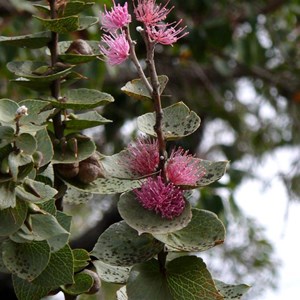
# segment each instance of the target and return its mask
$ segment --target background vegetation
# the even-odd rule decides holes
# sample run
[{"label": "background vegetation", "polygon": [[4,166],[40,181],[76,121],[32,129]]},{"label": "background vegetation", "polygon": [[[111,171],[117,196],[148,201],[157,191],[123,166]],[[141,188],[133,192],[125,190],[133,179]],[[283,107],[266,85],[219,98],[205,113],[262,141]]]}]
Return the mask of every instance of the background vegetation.
[{"label": "background vegetation", "polygon": [[[230,280],[257,284],[247,298],[255,299],[269,287],[275,287],[278,269],[278,260],[274,257],[273,248],[259,225],[242,213],[235,200],[235,191],[247,177],[261,177],[255,172],[257,164],[279,149],[298,148],[300,123],[299,116],[300,94],[299,75],[299,46],[300,28],[299,24],[300,10],[299,1],[267,0],[263,1],[207,0],[174,0],[177,17],[183,18],[188,27],[189,35],[174,46],[157,53],[158,65],[158,73],[167,75],[170,80],[165,92],[164,105],[171,104],[174,95],[201,116],[202,124],[198,131],[184,140],[184,147],[189,149],[199,157],[214,160],[227,159],[232,162],[226,178],[211,188],[194,194],[195,203],[201,208],[209,209],[217,213],[227,225],[228,239],[224,245],[212,253],[222,263],[222,257],[226,257],[226,265],[212,263],[215,274],[235,274]],[[81,72],[88,78],[75,86],[94,88],[113,94],[116,101],[104,108],[103,115],[114,122],[110,125],[88,132],[96,137],[99,151],[105,154],[111,154],[121,150],[135,133],[132,129],[135,116],[149,111],[148,103],[144,102],[135,102],[120,93],[120,88],[129,80],[136,77],[130,64],[111,69],[99,60],[85,65]],[[71,205],[65,208],[75,216],[73,245],[91,249],[102,230],[120,218],[111,199],[103,198],[101,204],[91,201],[86,205],[80,206],[80,210]],[[0,2],[0,34],[8,36],[20,35],[38,31],[39,23],[30,18],[35,11],[29,1],[12,0]],[[35,59],[44,55],[45,49],[32,51],[0,45],[0,98],[25,99],[24,95],[32,96],[32,92],[9,81],[13,76],[5,67],[6,61],[28,59],[33,55]],[[285,174],[274,174],[282,179],[291,200],[298,201],[300,193],[300,177],[299,158],[295,157],[292,170]],[[75,38],[94,40],[100,40],[99,26],[95,26],[86,31],[80,31]],[[97,5],[93,6],[86,14],[98,16],[100,10],[107,1],[96,0]],[[254,98],[246,102],[244,96],[249,90]],[[7,285],[1,283],[0,295],[4,295]],[[86,225],[86,215],[91,217]],[[144,49],[138,49],[142,55]]]}]

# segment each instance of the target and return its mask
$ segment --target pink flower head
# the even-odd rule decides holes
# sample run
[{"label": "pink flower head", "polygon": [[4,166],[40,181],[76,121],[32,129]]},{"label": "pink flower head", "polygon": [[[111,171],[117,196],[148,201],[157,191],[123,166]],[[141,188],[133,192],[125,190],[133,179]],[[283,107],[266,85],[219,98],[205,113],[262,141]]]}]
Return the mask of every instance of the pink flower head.
[{"label": "pink flower head", "polygon": [[134,192],[142,206],[147,209],[159,214],[164,218],[168,219],[172,219],[180,215],[183,211],[185,207],[185,201],[182,190],[174,185],[173,183],[169,183],[165,184],[160,176],[155,178],[149,177],[146,182],[142,185],[140,189],[135,189]]},{"label": "pink flower head", "polygon": [[124,165],[130,169],[133,173],[141,176],[151,174],[155,172],[158,166],[159,162],[158,142],[149,138],[147,139],[139,139],[134,143],[130,144],[127,148],[128,152],[128,155],[122,163]]},{"label": "pink flower head", "polygon": [[100,16],[102,19],[101,24],[102,22],[102,29],[106,31],[115,31],[124,27],[128,25],[131,21],[131,16],[128,12],[128,6],[127,2],[122,6],[119,4],[116,5],[114,0],[113,1],[114,5],[110,12],[107,11],[106,6],[107,5],[104,6],[105,10],[105,13],[101,13]]},{"label": "pink flower head", "polygon": [[123,63],[129,56],[130,47],[124,32],[120,33],[122,34],[113,34],[109,35],[105,34],[102,38],[102,42],[107,45],[100,45],[99,47],[102,54],[107,57],[108,63],[111,65],[115,65]]},{"label": "pink flower head", "polygon": [[166,18],[169,13],[174,7],[172,7],[169,9],[166,8],[170,0],[167,1],[165,5],[162,6],[161,4],[157,5],[155,0],[137,0],[137,5],[134,4],[134,11],[137,20],[145,24],[146,25],[153,25],[166,19]]},{"label": "pink flower head", "polygon": [[170,157],[166,163],[165,169],[167,178],[171,182],[175,185],[182,185],[193,186],[205,175],[206,171],[204,168],[199,167],[199,161],[192,156],[188,154],[188,151],[184,151],[184,149],[180,148],[172,151]]},{"label": "pink flower head", "polygon": [[163,23],[153,26],[147,26],[147,31],[149,36],[152,41],[163,45],[173,45],[179,39],[187,35],[189,33],[187,32],[181,33],[187,28],[185,27],[187,26],[178,28],[179,24],[182,22],[182,18],[181,20],[177,22],[174,26],[171,26],[175,23],[163,24]]}]

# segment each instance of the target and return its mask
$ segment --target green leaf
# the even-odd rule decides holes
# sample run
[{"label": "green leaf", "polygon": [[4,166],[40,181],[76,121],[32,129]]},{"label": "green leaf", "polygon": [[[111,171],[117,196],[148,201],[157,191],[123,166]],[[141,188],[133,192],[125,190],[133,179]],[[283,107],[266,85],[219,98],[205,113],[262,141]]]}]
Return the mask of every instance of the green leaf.
[{"label": "green leaf", "polygon": [[232,285],[226,284],[223,282],[214,279],[214,281],[219,293],[224,296],[224,300],[240,300],[245,293],[250,289],[250,286],[246,285],[247,284]]},{"label": "green leaf", "polygon": [[68,90],[64,96],[64,101],[50,100],[51,104],[56,107],[63,109],[67,109],[82,110],[91,109],[114,101],[114,98],[109,94],[101,92],[97,90],[91,89],[82,88],[80,89],[72,89]]},{"label": "green leaf", "polygon": [[[43,93],[51,87],[51,81],[47,81],[35,80],[36,79],[31,80],[27,78],[21,77],[9,81],[19,85],[26,88]],[[68,72],[60,78],[61,86],[63,88],[65,88],[81,79],[85,78],[84,77],[78,73],[71,71],[72,72]]]},{"label": "green leaf", "polygon": [[46,32],[42,32],[31,34],[25,35],[12,37],[0,36],[0,44],[7,46],[23,47],[33,49],[41,48],[42,47],[47,46],[51,39],[51,32],[49,31],[44,31]]},{"label": "green leaf", "polygon": [[73,252],[74,262],[74,271],[75,273],[80,271],[84,269],[85,267],[89,265],[90,259],[90,257],[89,252],[83,249],[73,249],[72,252]]},{"label": "green leaf", "polygon": [[37,125],[41,125],[47,121],[47,120],[54,111],[54,109],[50,109],[46,110],[46,109],[49,104],[50,103],[41,100],[31,99],[25,99],[27,100],[23,100],[18,103],[19,105],[20,106],[25,105],[28,109],[28,116],[21,117],[20,124],[23,125],[31,123]]},{"label": "green leaf", "polygon": [[22,77],[22,81],[24,78],[28,79],[32,81],[43,82],[47,82],[47,84],[55,80],[60,79],[69,74],[74,66],[56,67],[51,67],[44,62],[32,61],[11,61],[7,65],[8,70],[18,76]]},{"label": "green leaf", "polygon": [[79,20],[79,26],[77,30],[79,31],[84,30],[92,26],[97,24],[99,21],[100,20],[96,17],[90,16],[83,16],[85,17],[80,17]]},{"label": "green leaf", "polygon": [[[1,209],[0,212],[0,236],[7,236],[14,233],[15,232],[21,227],[25,220],[27,215],[27,208],[28,210],[27,204],[23,201],[16,200],[16,206],[13,208]],[[3,195],[1,189],[0,190],[0,198]]]},{"label": "green leaf", "polygon": [[191,209],[189,202],[186,202],[185,208],[181,215],[171,220],[164,218],[152,211],[143,208],[136,197],[133,192],[128,192],[121,195],[118,204],[118,209],[121,216],[126,222],[130,226],[138,231],[139,234],[145,233],[158,234],[164,234],[176,231],[181,229],[187,226],[190,221],[192,217]]},{"label": "green leaf", "polygon": [[113,178],[99,178],[89,184],[84,184],[79,182],[74,179],[63,179],[67,184],[79,190],[96,194],[109,194],[122,193],[140,187],[143,181],[141,180],[132,180]]},{"label": "green leaf", "polygon": [[39,151],[42,155],[42,159],[39,166],[40,167],[44,166],[50,162],[54,154],[53,146],[50,138],[48,134],[46,129],[41,129],[43,130],[40,130],[36,133],[35,138],[37,142],[37,151]]},{"label": "green leaf", "polygon": [[66,5],[63,12],[64,16],[76,15],[77,14],[88,8],[89,8],[95,4],[95,2],[74,1],[73,1],[68,1]]},{"label": "green leaf", "polygon": [[[58,55],[60,60],[66,63],[73,64],[77,64],[86,63],[93,60],[101,55],[101,53],[99,47],[99,41],[88,41],[76,40],[74,41],[63,41],[58,43]],[[84,51],[82,51],[80,47],[84,47]],[[46,53],[50,55],[50,51],[46,51]],[[72,48],[72,47],[76,49],[72,49]]]},{"label": "green leaf", "polygon": [[15,275],[12,276],[12,277],[14,289],[18,299],[21,300],[39,300],[45,296],[47,296],[51,289],[52,288],[46,288],[42,286],[38,285],[36,285],[20,278]]},{"label": "green leaf", "polygon": [[8,126],[0,126],[0,148],[1,148],[7,145],[12,143],[14,140],[15,136],[15,132],[13,128]]},{"label": "green leaf", "polygon": [[3,243],[2,254],[3,252],[3,261],[8,270],[19,277],[26,280],[31,281],[37,277],[46,267],[49,261],[50,257],[50,247],[46,241],[35,241],[27,243],[16,243],[12,241],[8,240]]},{"label": "green leaf", "polygon": [[11,207],[15,207],[16,205],[16,199],[15,186],[9,181],[10,182],[6,182],[0,183],[0,210],[6,209]]},{"label": "green leaf", "polygon": [[63,228],[59,223],[57,219],[52,215],[34,214],[36,215],[31,215],[32,227],[33,234],[39,238],[43,240],[47,240],[51,248],[51,252],[57,251],[64,247],[68,241],[70,233]]},{"label": "green leaf", "polygon": [[44,19],[36,16],[32,16],[41,22],[43,26],[47,28],[48,30],[53,31],[59,33],[68,33],[70,32],[83,30],[88,28],[92,26],[98,22],[98,18],[94,17],[87,17],[89,16],[81,17],[76,16],[72,15],[74,16],[60,17],[62,18],[52,19]]},{"label": "green leaf", "polygon": [[78,144],[78,153],[77,158],[75,154],[71,149],[67,148],[64,150],[61,149],[60,145],[56,147],[52,161],[53,164],[68,163],[70,163],[79,162],[86,159],[92,155],[95,152],[96,148],[95,143],[91,140],[77,140]]},{"label": "green leaf", "polygon": [[[32,157],[31,156],[21,152],[19,153],[11,152],[8,157],[8,161],[11,174],[13,177],[14,181],[17,181],[18,176],[20,171],[19,168],[23,166],[30,165],[28,166],[33,165]],[[29,171],[28,174],[30,171],[29,169]]]},{"label": "green leaf", "polygon": [[209,211],[197,209],[192,209],[192,218],[189,224],[184,228],[178,231],[166,234],[154,234],[154,237],[167,245],[168,249],[172,251],[182,251],[193,252],[204,251],[222,243],[225,238],[225,229],[223,224],[218,218],[215,214]]},{"label": "green leaf", "polygon": [[56,216],[57,210],[55,205],[55,201],[56,200],[53,199],[49,200],[40,204],[39,205],[40,208],[46,212],[54,216]]},{"label": "green leaf", "polygon": [[52,19],[44,19],[36,16],[32,16],[41,22],[43,26],[47,28],[50,32],[51,31],[59,33],[67,33],[78,30],[79,25],[79,17],[77,16],[69,16],[60,18]]},{"label": "green leaf", "polygon": [[69,116],[69,120],[65,121],[66,130],[67,129],[78,130],[83,130],[85,129],[94,127],[112,122],[112,121],[107,119],[103,117],[95,111],[90,111],[85,113],[79,114],[70,114]]},{"label": "green leaf", "polygon": [[0,123],[15,123],[14,119],[15,119],[16,112],[19,107],[19,105],[15,102],[9,99],[0,99]]},{"label": "green leaf", "polygon": [[93,285],[94,281],[93,277],[86,273],[85,273],[81,272],[83,273],[78,273],[74,275],[74,283],[71,285],[66,285],[62,287],[64,292],[71,295],[78,295],[89,291]]},{"label": "green leaf", "polygon": [[220,179],[224,174],[228,165],[228,161],[219,161],[215,162],[206,160],[200,160],[199,165],[200,169],[204,168],[205,170],[205,175],[195,184],[199,187],[205,186],[210,184]]},{"label": "green leaf", "polygon": [[[156,260],[152,259],[152,260],[141,264],[135,265],[131,270],[127,283],[126,287],[128,299],[133,300],[154,300],[174,300],[167,285],[166,277],[165,276],[169,273],[163,274],[161,271],[159,264]],[[194,299],[192,298],[181,298],[184,299]]]},{"label": "green leaf", "polygon": [[126,282],[128,278],[131,267],[126,267],[114,266],[107,264],[99,260],[96,260],[92,262],[95,267],[98,275],[99,275],[100,279],[106,282],[115,283],[126,283]]},{"label": "green leaf", "polygon": [[153,238],[153,236],[149,234],[138,235],[138,232],[130,227],[123,221],[121,221],[112,225],[101,234],[91,254],[100,260],[110,265],[121,266],[125,267],[146,261],[152,258],[163,249],[163,244]]},{"label": "green leaf", "polygon": [[26,154],[31,155],[36,151],[37,147],[37,142],[36,140],[31,134],[27,133],[23,133],[17,137],[16,140],[16,144],[17,148],[21,150]]},{"label": "green leaf", "polygon": [[[167,140],[175,140],[189,135],[196,131],[200,124],[200,119],[198,115],[194,111],[190,111],[188,107],[182,102],[179,102],[168,107],[163,109],[162,129],[164,136]],[[155,121],[156,123],[155,113],[148,113],[138,117],[137,121],[138,129],[147,134],[152,136],[156,136],[154,129]]]},{"label": "green leaf", "polygon": [[223,296],[219,294],[217,290],[211,275],[207,269],[205,264],[202,259],[194,256],[184,256],[173,260],[167,264],[167,281],[169,288],[174,300],[190,299],[199,300],[224,300]]},{"label": "green leaf", "polygon": [[[120,89],[129,96],[134,98],[138,100],[150,100],[153,98],[152,97],[145,85],[141,79],[135,79],[128,82],[127,82],[125,86]],[[162,93],[165,88],[168,81],[168,77],[165,75],[161,75],[157,77],[160,85],[160,94],[162,94]],[[148,79],[147,77],[148,81],[150,81],[149,77]]]},{"label": "green leaf", "polygon": [[23,185],[20,185],[16,187],[16,192],[18,197],[23,200],[32,202],[37,203],[39,203],[47,201],[51,199],[57,194],[57,190],[46,184],[27,178],[23,181]]},{"label": "green leaf", "polygon": [[40,285],[44,287],[53,289],[57,288],[62,285],[67,284],[71,284],[74,282],[73,273],[73,258],[72,251],[68,245],[65,245],[63,248],[56,252],[51,253],[51,255],[49,263],[45,270],[32,282],[35,284]]}]

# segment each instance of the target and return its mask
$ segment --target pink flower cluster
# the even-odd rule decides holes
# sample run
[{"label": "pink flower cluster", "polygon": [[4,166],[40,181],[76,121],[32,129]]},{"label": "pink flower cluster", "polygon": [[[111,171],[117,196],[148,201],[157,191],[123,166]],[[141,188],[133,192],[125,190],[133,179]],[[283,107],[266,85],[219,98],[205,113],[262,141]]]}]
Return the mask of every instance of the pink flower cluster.
[{"label": "pink flower cluster", "polygon": [[157,43],[165,45],[171,45],[175,43],[179,39],[183,37],[189,33],[187,32],[182,33],[187,27],[183,27],[179,28],[179,24],[183,21],[179,20],[178,22],[166,23],[163,22],[174,6],[167,10],[167,5],[169,4],[170,0],[167,1],[165,5],[162,6],[161,4],[157,5],[155,0],[137,0],[137,4],[134,9],[134,11],[137,20],[143,23],[145,27],[151,42]]},{"label": "pink flower cluster", "polygon": [[[132,0],[134,7],[134,13],[138,21],[142,22],[145,30],[145,34],[149,41],[154,44],[158,43],[164,45],[172,45],[180,39],[189,33],[184,31],[187,27],[180,27],[181,21],[169,23],[164,23],[165,20],[173,7],[168,9],[169,0],[164,5],[156,3],[156,0]],[[109,12],[105,5],[104,12],[100,14],[102,29],[107,33],[103,35],[100,50],[103,55],[107,58],[109,64],[114,65],[119,64],[127,60],[130,54],[129,42],[123,30],[131,23],[131,16],[128,12],[128,5],[126,1],[123,7],[113,1],[113,6]]]},{"label": "pink flower cluster", "polygon": [[151,174],[155,172],[158,167],[159,163],[159,159],[158,144],[157,140],[152,139],[148,138],[149,139],[138,139],[135,143],[131,143],[127,148],[129,154],[123,158],[124,160],[120,163],[131,171],[135,175],[142,176]]},{"label": "pink flower cluster", "polygon": [[[196,186],[198,181],[205,175],[205,169],[199,166],[199,160],[195,158],[179,147],[177,150],[174,149],[165,164],[165,181],[160,175],[148,178],[140,188],[134,191],[141,205],[147,209],[160,213],[162,217],[171,219],[180,215],[184,209],[185,203],[183,193],[181,188],[185,186]],[[124,167],[128,168],[132,173],[141,176],[145,176],[153,174],[157,170],[159,163],[159,157],[158,144],[157,140],[145,139],[138,139],[135,143],[131,144],[127,147],[128,153],[125,157],[122,163]]]},{"label": "pink flower cluster", "polygon": [[128,5],[126,2],[123,7],[119,4],[116,5],[115,1],[113,0],[113,7],[108,12],[105,5],[105,13],[101,13],[100,15],[102,27],[101,28],[109,34],[104,34],[102,38],[102,44],[98,47],[100,47],[100,52],[106,57],[109,64],[111,65],[115,65],[123,63],[129,56],[130,47],[124,31],[123,30],[124,27],[128,26],[131,21],[131,16],[128,12]]},{"label": "pink flower cluster", "polygon": [[160,214],[163,218],[172,219],[180,215],[183,211],[185,207],[185,199],[183,195],[183,191],[172,183],[165,183],[160,175],[155,178],[149,177],[146,182],[146,183],[142,185],[140,189],[133,190],[135,193],[139,201],[144,208],[148,209]]}]

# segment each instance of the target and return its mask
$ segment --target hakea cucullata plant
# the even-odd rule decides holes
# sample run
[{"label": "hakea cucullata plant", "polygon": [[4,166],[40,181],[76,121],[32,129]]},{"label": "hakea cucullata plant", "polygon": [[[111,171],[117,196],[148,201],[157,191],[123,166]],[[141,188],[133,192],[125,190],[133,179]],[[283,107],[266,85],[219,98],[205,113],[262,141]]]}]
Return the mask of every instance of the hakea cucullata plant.
[{"label": "hakea cucullata plant", "polygon": [[[35,17],[48,31],[17,37],[1,37],[0,42],[11,46],[35,48],[48,47],[49,59],[44,61],[15,61],[7,64],[8,69],[19,78],[14,82],[38,92],[35,98],[16,102],[9,99],[0,99],[0,272],[11,274],[15,291],[19,300],[38,300],[57,291],[63,291],[67,299],[75,299],[77,295],[96,293],[101,288],[99,280],[123,285],[116,293],[117,300],[220,300],[224,299],[239,300],[248,289],[247,285],[229,285],[214,279],[201,258],[189,254],[207,250],[224,242],[226,229],[220,219],[212,212],[193,207],[189,200],[191,189],[202,188],[220,179],[225,172],[228,161],[213,162],[197,158],[181,147],[176,147],[167,152],[168,141],[178,140],[195,132],[200,125],[200,118],[183,103],[179,101],[168,107],[162,108],[161,96],[168,81],[167,76],[157,74],[155,63],[155,49],[157,45],[171,46],[188,34],[182,20],[168,22],[169,13],[175,9],[168,1],[138,0],[122,4],[112,0],[111,9],[105,6],[100,15],[102,34],[101,41],[60,41],[61,34],[82,30],[99,23],[96,17],[80,17],[78,13],[94,4],[83,0],[67,1],[46,0],[43,5],[33,3],[45,17]],[[132,63],[135,67],[139,77],[125,84],[121,90],[134,99],[153,102],[153,111],[137,117],[137,128],[146,135],[135,140],[119,153],[109,156],[98,153],[92,139],[82,134],[81,130],[105,124],[111,121],[102,117],[94,108],[114,101],[112,95],[96,90],[80,88],[66,89],[64,87],[84,77],[73,71],[77,64],[82,64],[97,58],[113,66],[123,63]],[[83,249],[71,249],[69,243],[71,218],[62,212],[64,202],[78,203],[90,198],[90,194],[121,194],[118,203],[118,209],[123,221],[114,224],[102,233],[92,251],[88,252]],[[142,66],[135,51],[136,42],[131,37],[131,25],[135,18],[141,25],[136,28],[145,44],[146,71]]]}]

